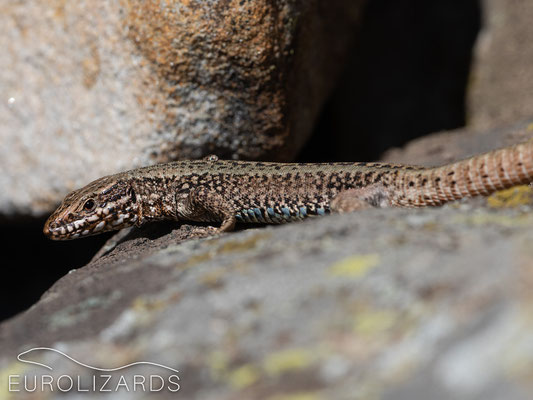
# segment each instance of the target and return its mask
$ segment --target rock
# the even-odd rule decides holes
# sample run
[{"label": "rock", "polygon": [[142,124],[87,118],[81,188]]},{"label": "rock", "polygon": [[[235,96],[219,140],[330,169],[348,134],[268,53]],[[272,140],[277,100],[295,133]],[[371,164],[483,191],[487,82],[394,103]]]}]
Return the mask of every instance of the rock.
[{"label": "rock", "polygon": [[484,24],[478,39],[468,93],[468,123],[479,129],[485,129],[496,126],[500,126],[522,120],[531,118],[533,83],[533,70],[530,65],[533,57],[533,50],[529,44],[533,33],[533,27],[531,23],[533,16],[533,3],[523,0],[514,0],[503,2],[496,0],[483,0],[482,4]]},{"label": "rock", "polygon": [[281,2],[232,0],[224,2],[174,1],[171,7],[161,5],[159,1],[152,0],[141,3],[128,1],[125,20],[129,28],[129,35],[135,42],[144,58],[149,61],[157,78],[159,88],[168,100],[165,112],[165,129],[161,134],[167,135],[168,148],[164,150],[166,157],[200,156],[212,151],[223,157],[288,159],[295,155],[310,133],[314,119],[337,74],[344,53],[363,2],[340,1],[323,5],[317,0],[309,2],[286,0]]},{"label": "rock", "polygon": [[1,137],[0,167],[10,172],[1,176],[0,215],[20,214],[39,215],[51,211],[67,192],[103,175],[171,159],[200,157],[213,151],[226,158],[256,158],[289,159],[297,152],[311,131],[317,112],[332,86],[353,33],[363,1],[341,1],[325,5],[318,1],[195,1],[185,0],[132,2],[127,0],[108,2],[50,2],[8,2],[0,6],[0,45],[8,55],[0,60],[0,89],[3,95],[0,110]]},{"label": "rock", "polygon": [[[519,204],[481,199],[440,208],[415,210],[386,209],[331,216],[284,226],[257,228],[206,239],[183,241],[184,226],[151,224],[130,234],[108,253],[61,279],[28,311],[0,325],[0,376],[44,374],[78,376],[89,383],[93,374],[58,354],[44,351],[34,353],[30,360],[55,367],[53,372],[17,361],[16,354],[40,346],[55,348],[88,365],[109,368],[139,361],[155,362],[179,370],[180,396],[193,399],[277,398],[281,396],[306,396],[311,399],[377,396],[383,398],[526,399],[533,369],[533,352],[531,346],[533,269],[531,243],[533,239],[532,189],[523,186]],[[128,399],[145,397],[143,393],[128,393]],[[61,395],[61,399],[77,398],[78,394]],[[501,208],[510,203],[519,208]],[[60,398],[54,392],[46,398]]]},{"label": "rock", "polygon": [[434,133],[409,142],[404,148],[394,148],[387,151],[383,156],[382,161],[391,163],[416,164],[430,166],[441,165],[472,156],[481,153],[523,142],[531,138],[533,130],[533,121],[514,124],[501,128],[484,131],[473,128],[467,128],[446,132]]}]

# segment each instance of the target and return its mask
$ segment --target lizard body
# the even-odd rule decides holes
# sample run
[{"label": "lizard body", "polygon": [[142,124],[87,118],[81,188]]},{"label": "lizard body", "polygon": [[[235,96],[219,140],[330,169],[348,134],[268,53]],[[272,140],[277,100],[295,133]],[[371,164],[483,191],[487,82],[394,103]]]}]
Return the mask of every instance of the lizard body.
[{"label": "lizard body", "polygon": [[52,239],[59,240],[71,239],[163,219],[215,222],[221,222],[220,231],[232,230],[236,222],[279,223],[302,219],[309,216],[326,214],[332,211],[345,212],[372,206],[380,207],[393,206],[411,207],[436,206],[461,198],[487,194],[516,185],[533,181],[533,140],[524,143],[494,151],[444,166],[430,168],[379,163],[278,163],[235,161],[223,161],[214,156],[195,161],[180,161],[140,168],[101,178],[69,194],[45,224],[44,233]]}]

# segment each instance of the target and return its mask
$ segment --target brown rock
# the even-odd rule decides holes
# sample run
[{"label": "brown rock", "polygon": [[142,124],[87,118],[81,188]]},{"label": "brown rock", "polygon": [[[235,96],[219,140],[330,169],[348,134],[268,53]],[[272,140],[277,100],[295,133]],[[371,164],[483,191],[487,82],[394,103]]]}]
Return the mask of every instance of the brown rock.
[{"label": "brown rock", "polygon": [[351,37],[350,33],[363,1],[351,2],[344,1],[324,6],[317,1],[307,2],[291,0],[281,2],[232,0],[214,2],[179,0],[164,2],[150,0],[142,3],[127,1],[125,23],[128,28],[128,35],[135,43],[143,57],[148,60],[157,78],[158,87],[165,97],[164,118],[157,131],[166,138],[165,145],[158,154],[160,160],[199,156],[211,152],[227,157],[252,159],[263,158],[282,160],[292,158],[309,134],[317,112],[334,81],[343,54]]}]

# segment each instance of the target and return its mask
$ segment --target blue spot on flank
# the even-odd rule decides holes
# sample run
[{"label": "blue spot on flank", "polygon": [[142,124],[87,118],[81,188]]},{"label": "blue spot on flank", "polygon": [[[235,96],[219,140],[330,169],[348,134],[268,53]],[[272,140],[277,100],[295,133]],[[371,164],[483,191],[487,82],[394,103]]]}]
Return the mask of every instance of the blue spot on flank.
[{"label": "blue spot on flank", "polygon": [[237,220],[237,221],[242,222],[244,222],[243,216],[239,213],[235,216]]},{"label": "blue spot on flank", "polygon": [[317,214],[323,216],[321,215],[325,215],[325,209],[323,208],[317,208],[316,210]]},{"label": "blue spot on flank", "polygon": [[292,216],[291,215],[289,208],[283,207],[282,206],[281,210],[284,215],[288,217]]},{"label": "blue spot on flank", "polygon": [[247,210],[248,214],[248,215],[250,219],[251,220],[255,222],[258,222],[256,218],[256,216],[254,210],[255,209],[249,209]]},{"label": "blue spot on flank", "polygon": [[307,215],[307,207],[304,206],[299,208],[300,214],[302,217],[306,217]]},{"label": "blue spot on flank", "polygon": [[263,214],[260,208],[254,208],[254,211],[257,219],[261,222],[265,222],[265,219]]},{"label": "blue spot on flank", "polygon": [[267,208],[267,210],[266,210],[269,216],[271,217],[275,217],[275,213],[273,209],[274,208]]}]

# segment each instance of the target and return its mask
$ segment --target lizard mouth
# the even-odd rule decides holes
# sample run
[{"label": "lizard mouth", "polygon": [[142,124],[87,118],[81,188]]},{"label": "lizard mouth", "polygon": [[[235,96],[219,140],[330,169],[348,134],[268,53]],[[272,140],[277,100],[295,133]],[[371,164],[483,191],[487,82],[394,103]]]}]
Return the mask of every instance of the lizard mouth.
[{"label": "lizard mouth", "polygon": [[112,218],[102,219],[96,215],[89,217],[82,218],[67,222],[63,220],[51,217],[46,222],[43,229],[43,233],[52,240],[69,240],[92,235],[111,230],[117,230],[135,223],[137,219],[137,215],[123,214],[116,218]]},{"label": "lizard mouth", "polygon": [[[43,233],[52,240],[64,240],[73,239],[91,234],[95,229],[89,227],[89,222],[84,218],[72,222],[66,223],[52,219],[50,219],[44,224]],[[100,231],[105,225],[105,221],[101,221],[102,225]]]}]

